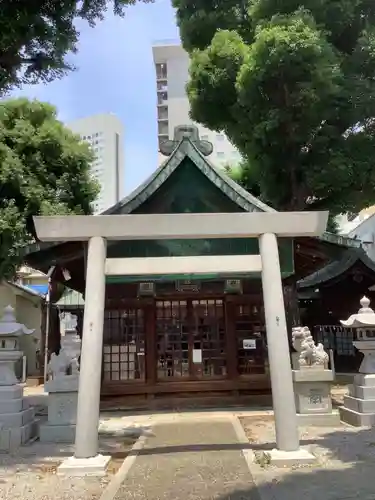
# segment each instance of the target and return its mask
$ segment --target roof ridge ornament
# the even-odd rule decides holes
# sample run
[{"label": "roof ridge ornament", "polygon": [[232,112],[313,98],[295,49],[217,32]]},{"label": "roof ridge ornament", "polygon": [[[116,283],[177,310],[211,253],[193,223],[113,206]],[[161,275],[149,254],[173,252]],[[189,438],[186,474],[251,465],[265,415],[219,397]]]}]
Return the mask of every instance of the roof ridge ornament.
[{"label": "roof ridge ornament", "polygon": [[199,131],[197,126],[193,125],[179,125],[174,128],[174,136],[173,140],[168,139],[160,144],[160,152],[165,156],[170,156],[182,140],[186,138],[190,140],[203,156],[209,156],[213,151],[213,147],[212,143],[206,140],[201,140],[199,136]]}]

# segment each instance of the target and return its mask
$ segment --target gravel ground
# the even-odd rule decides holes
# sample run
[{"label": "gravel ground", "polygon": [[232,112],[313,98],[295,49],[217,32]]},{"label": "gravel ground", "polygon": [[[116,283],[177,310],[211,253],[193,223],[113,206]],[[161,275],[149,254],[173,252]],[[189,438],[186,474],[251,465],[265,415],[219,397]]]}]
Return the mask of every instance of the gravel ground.
[{"label": "gravel ground", "polygon": [[108,483],[110,477],[98,478],[72,478],[57,476],[56,469],[63,459],[72,455],[72,447],[51,445],[36,442],[31,445],[23,447],[15,454],[0,454],[0,499],[5,500],[93,500],[99,499],[102,491]]},{"label": "gravel ground", "polygon": [[95,477],[75,478],[60,476],[56,475],[56,469],[63,460],[73,454],[74,447],[70,445],[45,444],[38,441],[23,447],[13,454],[0,454],[0,500],[97,500],[113,476],[120,467],[132,446],[143,431],[141,428],[124,429],[119,421],[107,422],[102,422],[100,438],[100,452],[110,454],[112,459],[105,477],[99,478]]},{"label": "gravel ground", "polygon": [[[261,462],[252,466],[252,473],[262,499],[267,500],[314,500],[318,498],[322,500],[347,500],[352,499],[375,500],[375,485],[374,481],[375,461],[375,429],[357,428],[342,425],[338,427],[300,427],[301,446],[307,449],[317,457],[317,464],[310,466],[278,469]],[[253,419],[249,416],[240,419],[246,434],[255,452],[256,456],[260,455],[260,450],[275,448],[275,439],[273,418]]]}]

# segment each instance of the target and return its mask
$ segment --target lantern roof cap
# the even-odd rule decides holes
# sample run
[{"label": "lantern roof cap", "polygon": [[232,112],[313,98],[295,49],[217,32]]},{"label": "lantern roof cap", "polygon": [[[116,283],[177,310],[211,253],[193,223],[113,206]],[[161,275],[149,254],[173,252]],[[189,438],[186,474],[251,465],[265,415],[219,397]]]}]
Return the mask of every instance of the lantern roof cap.
[{"label": "lantern roof cap", "polygon": [[341,324],[346,327],[358,328],[365,327],[371,327],[375,328],[375,314],[374,310],[370,306],[370,301],[365,295],[360,301],[361,307],[357,313],[352,315],[346,320],[340,320]]},{"label": "lantern roof cap", "polygon": [[0,337],[10,335],[15,336],[25,335],[23,334],[29,335],[34,333],[35,329],[29,329],[23,324],[17,322],[14,312],[14,308],[9,305],[4,308],[2,317],[0,319]]}]

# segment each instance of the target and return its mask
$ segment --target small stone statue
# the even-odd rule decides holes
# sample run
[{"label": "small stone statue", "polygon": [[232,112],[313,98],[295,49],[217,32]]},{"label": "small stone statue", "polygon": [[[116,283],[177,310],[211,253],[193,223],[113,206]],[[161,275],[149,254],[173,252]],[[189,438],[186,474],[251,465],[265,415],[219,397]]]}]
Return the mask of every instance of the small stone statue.
[{"label": "small stone statue", "polygon": [[77,358],[70,358],[64,349],[60,349],[59,354],[52,353],[48,366],[47,372],[48,376],[54,380],[59,379],[72,375],[77,375],[79,372],[79,366]]},{"label": "small stone statue", "polygon": [[325,352],[322,344],[320,343],[316,345],[308,327],[294,327],[292,330],[292,344],[294,348],[299,354],[299,368],[312,367],[319,367],[323,368],[327,363],[329,358],[327,353]]}]

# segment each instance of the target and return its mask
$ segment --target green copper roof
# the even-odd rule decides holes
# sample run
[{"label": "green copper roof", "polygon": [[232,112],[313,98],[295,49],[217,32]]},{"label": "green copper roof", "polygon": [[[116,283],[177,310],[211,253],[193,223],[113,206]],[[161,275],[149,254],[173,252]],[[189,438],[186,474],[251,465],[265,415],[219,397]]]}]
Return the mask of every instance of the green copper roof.
[{"label": "green copper roof", "polygon": [[331,262],[322,268],[298,282],[298,288],[299,290],[307,288],[314,287],[327,282],[345,273],[358,262],[360,262],[371,271],[375,273],[375,262],[369,258],[363,249],[355,249],[351,248],[344,253],[341,259]]},{"label": "green copper roof", "polygon": [[74,290],[67,288],[66,288],[63,294],[60,299],[56,302],[56,305],[62,309],[67,308],[72,308],[83,307],[84,305],[84,300],[82,294]]},{"label": "green copper roof", "polygon": [[170,156],[150,177],[130,194],[115,205],[106,210],[102,215],[121,214],[128,214],[133,212],[161,187],[161,186],[177,169],[187,156],[201,172],[230,199],[245,211],[276,212],[274,209],[265,204],[249,193],[243,188],[231,179],[222,171],[218,169],[208,161],[187,136],[182,138]]}]

